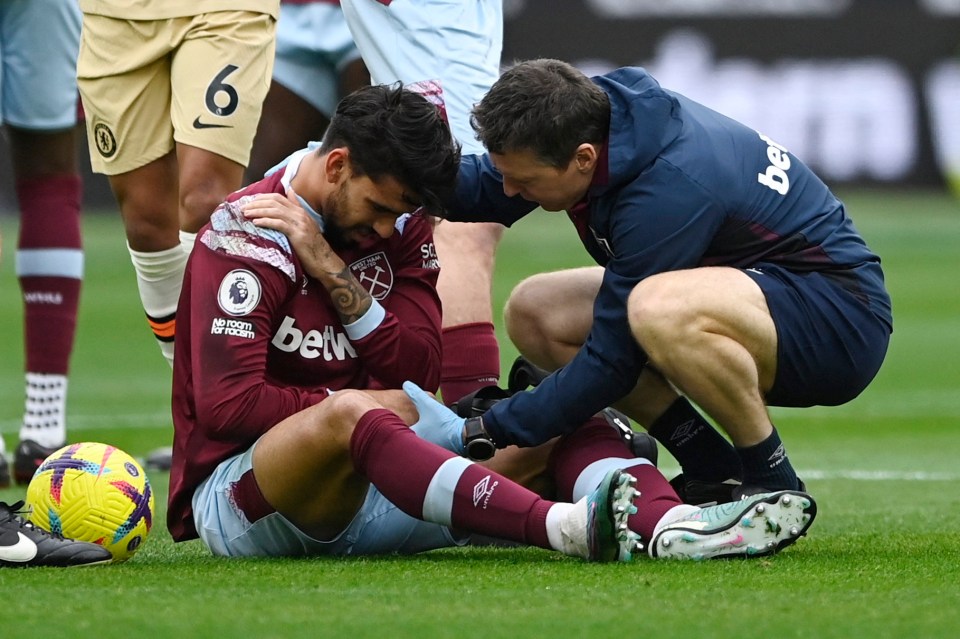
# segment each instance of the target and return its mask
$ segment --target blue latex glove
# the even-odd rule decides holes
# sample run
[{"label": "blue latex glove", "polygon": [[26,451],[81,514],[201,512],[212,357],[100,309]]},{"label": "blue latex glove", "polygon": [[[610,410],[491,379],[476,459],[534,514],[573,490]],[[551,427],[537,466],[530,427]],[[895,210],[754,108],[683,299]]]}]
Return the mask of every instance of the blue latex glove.
[{"label": "blue latex glove", "polygon": [[421,438],[431,442],[459,455],[464,455],[465,449],[462,436],[465,419],[461,417],[429,395],[413,382],[405,381],[402,388],[414,404],[419,414],[419,420],[410,428]]}]

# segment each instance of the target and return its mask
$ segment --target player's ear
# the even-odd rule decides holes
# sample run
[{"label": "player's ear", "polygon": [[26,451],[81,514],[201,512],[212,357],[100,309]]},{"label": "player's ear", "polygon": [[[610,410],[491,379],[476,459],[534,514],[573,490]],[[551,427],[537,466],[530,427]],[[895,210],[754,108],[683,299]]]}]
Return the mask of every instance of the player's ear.
[{"label": "player's ear", "polygon": [[337,183],[343,177],[349,166],[349,149],[345,147],[339,147],[331,150],[326,154],[324,167],[327,180],[331,183]]}]

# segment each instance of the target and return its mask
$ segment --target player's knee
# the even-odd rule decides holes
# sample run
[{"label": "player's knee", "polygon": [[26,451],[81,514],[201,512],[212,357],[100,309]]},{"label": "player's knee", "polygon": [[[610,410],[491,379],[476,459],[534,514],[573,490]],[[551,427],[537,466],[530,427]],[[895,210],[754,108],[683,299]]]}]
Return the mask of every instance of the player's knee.
[{"label": "player's knee", "polygon": [[347,389],[338,391],[332,395],[321,404],[323,410],[316,425],[316,432],[326,438],[332,436],[347,448],[357,422],[362,418],[365,413],[380,407],[369,395],[357,390]]},{"label": "player's knee", "polygon": [[663,347],[680,339],[680,333],[689,328],[692,320],[689,307],[685,302],[683,294],[675,290],[666,279],[655,275],[644,280],[634,288],[628,299],[628,320],[632,333],[642,347],[652,356],[651,350]]},{"label": "player's knee", "polygon": [[544,297],[542,289],[537,282],[538,276],[534,276],[521,282],[513,290],[504,307],[504,322],[507,333],[513,343],[523,352],[527,348],[533,347],[533,343],[542,341],[546,336],[547,323],[544,314],[552,305]]},{"label": "player's knee", "polygon": [[126,237],[131,248],[140,251],[159,251],[171,248],[179,243],[179,226],[175,206],[166,207],[164,201],[153,200],[131,193],[122,199],[118,198],[122,213]]},{"label": "player's knee", "polygon": [[228,189],[209,187],[188,189],[181,193],[180,204],[180,225],[182,230],[195,233],[208,221],[213,212],[229,193]]}]

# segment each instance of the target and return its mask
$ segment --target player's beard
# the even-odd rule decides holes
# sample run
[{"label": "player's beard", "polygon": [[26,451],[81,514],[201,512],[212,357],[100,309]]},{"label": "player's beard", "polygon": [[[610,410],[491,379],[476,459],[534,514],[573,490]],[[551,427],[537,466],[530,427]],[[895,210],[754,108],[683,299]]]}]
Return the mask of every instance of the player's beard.
[{"label": "player's beard", "polygon": [[348,211],[350,206],[350,190],[347,186],[348,182],[344,182],[342,186],[338,188],[327,204],[326,209],[329,213],[324,216],[324,223],[323,236],[334,250],[355,248],[359,243],[353,235],[362,227],[350,226],[343,226],[337,223],[343,211]]},{"label": "player's beard", "polygon": [[325,230],[323,234],[328,243],[333,249],[337,250],[353,248],[357,245],[356,241],[347,236],[347,230],[338,226],[330,220],[326,220]]}]

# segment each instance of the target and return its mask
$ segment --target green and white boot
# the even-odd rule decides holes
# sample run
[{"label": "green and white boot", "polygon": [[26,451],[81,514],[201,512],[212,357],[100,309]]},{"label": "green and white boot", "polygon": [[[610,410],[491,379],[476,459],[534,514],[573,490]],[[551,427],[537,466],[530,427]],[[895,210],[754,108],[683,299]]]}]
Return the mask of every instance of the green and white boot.
[{"label": "green and white boot", "polygon": [[741,500],[702,508],[679,506],[667,513],[656,529],[648,550],[650,556],[654,558],[691,559],[696,560],[735,557],[758,557],[774,554],[806,534],[816,515],[816,503],[808,494],[798,491],[779,491],[748,496]]}]

